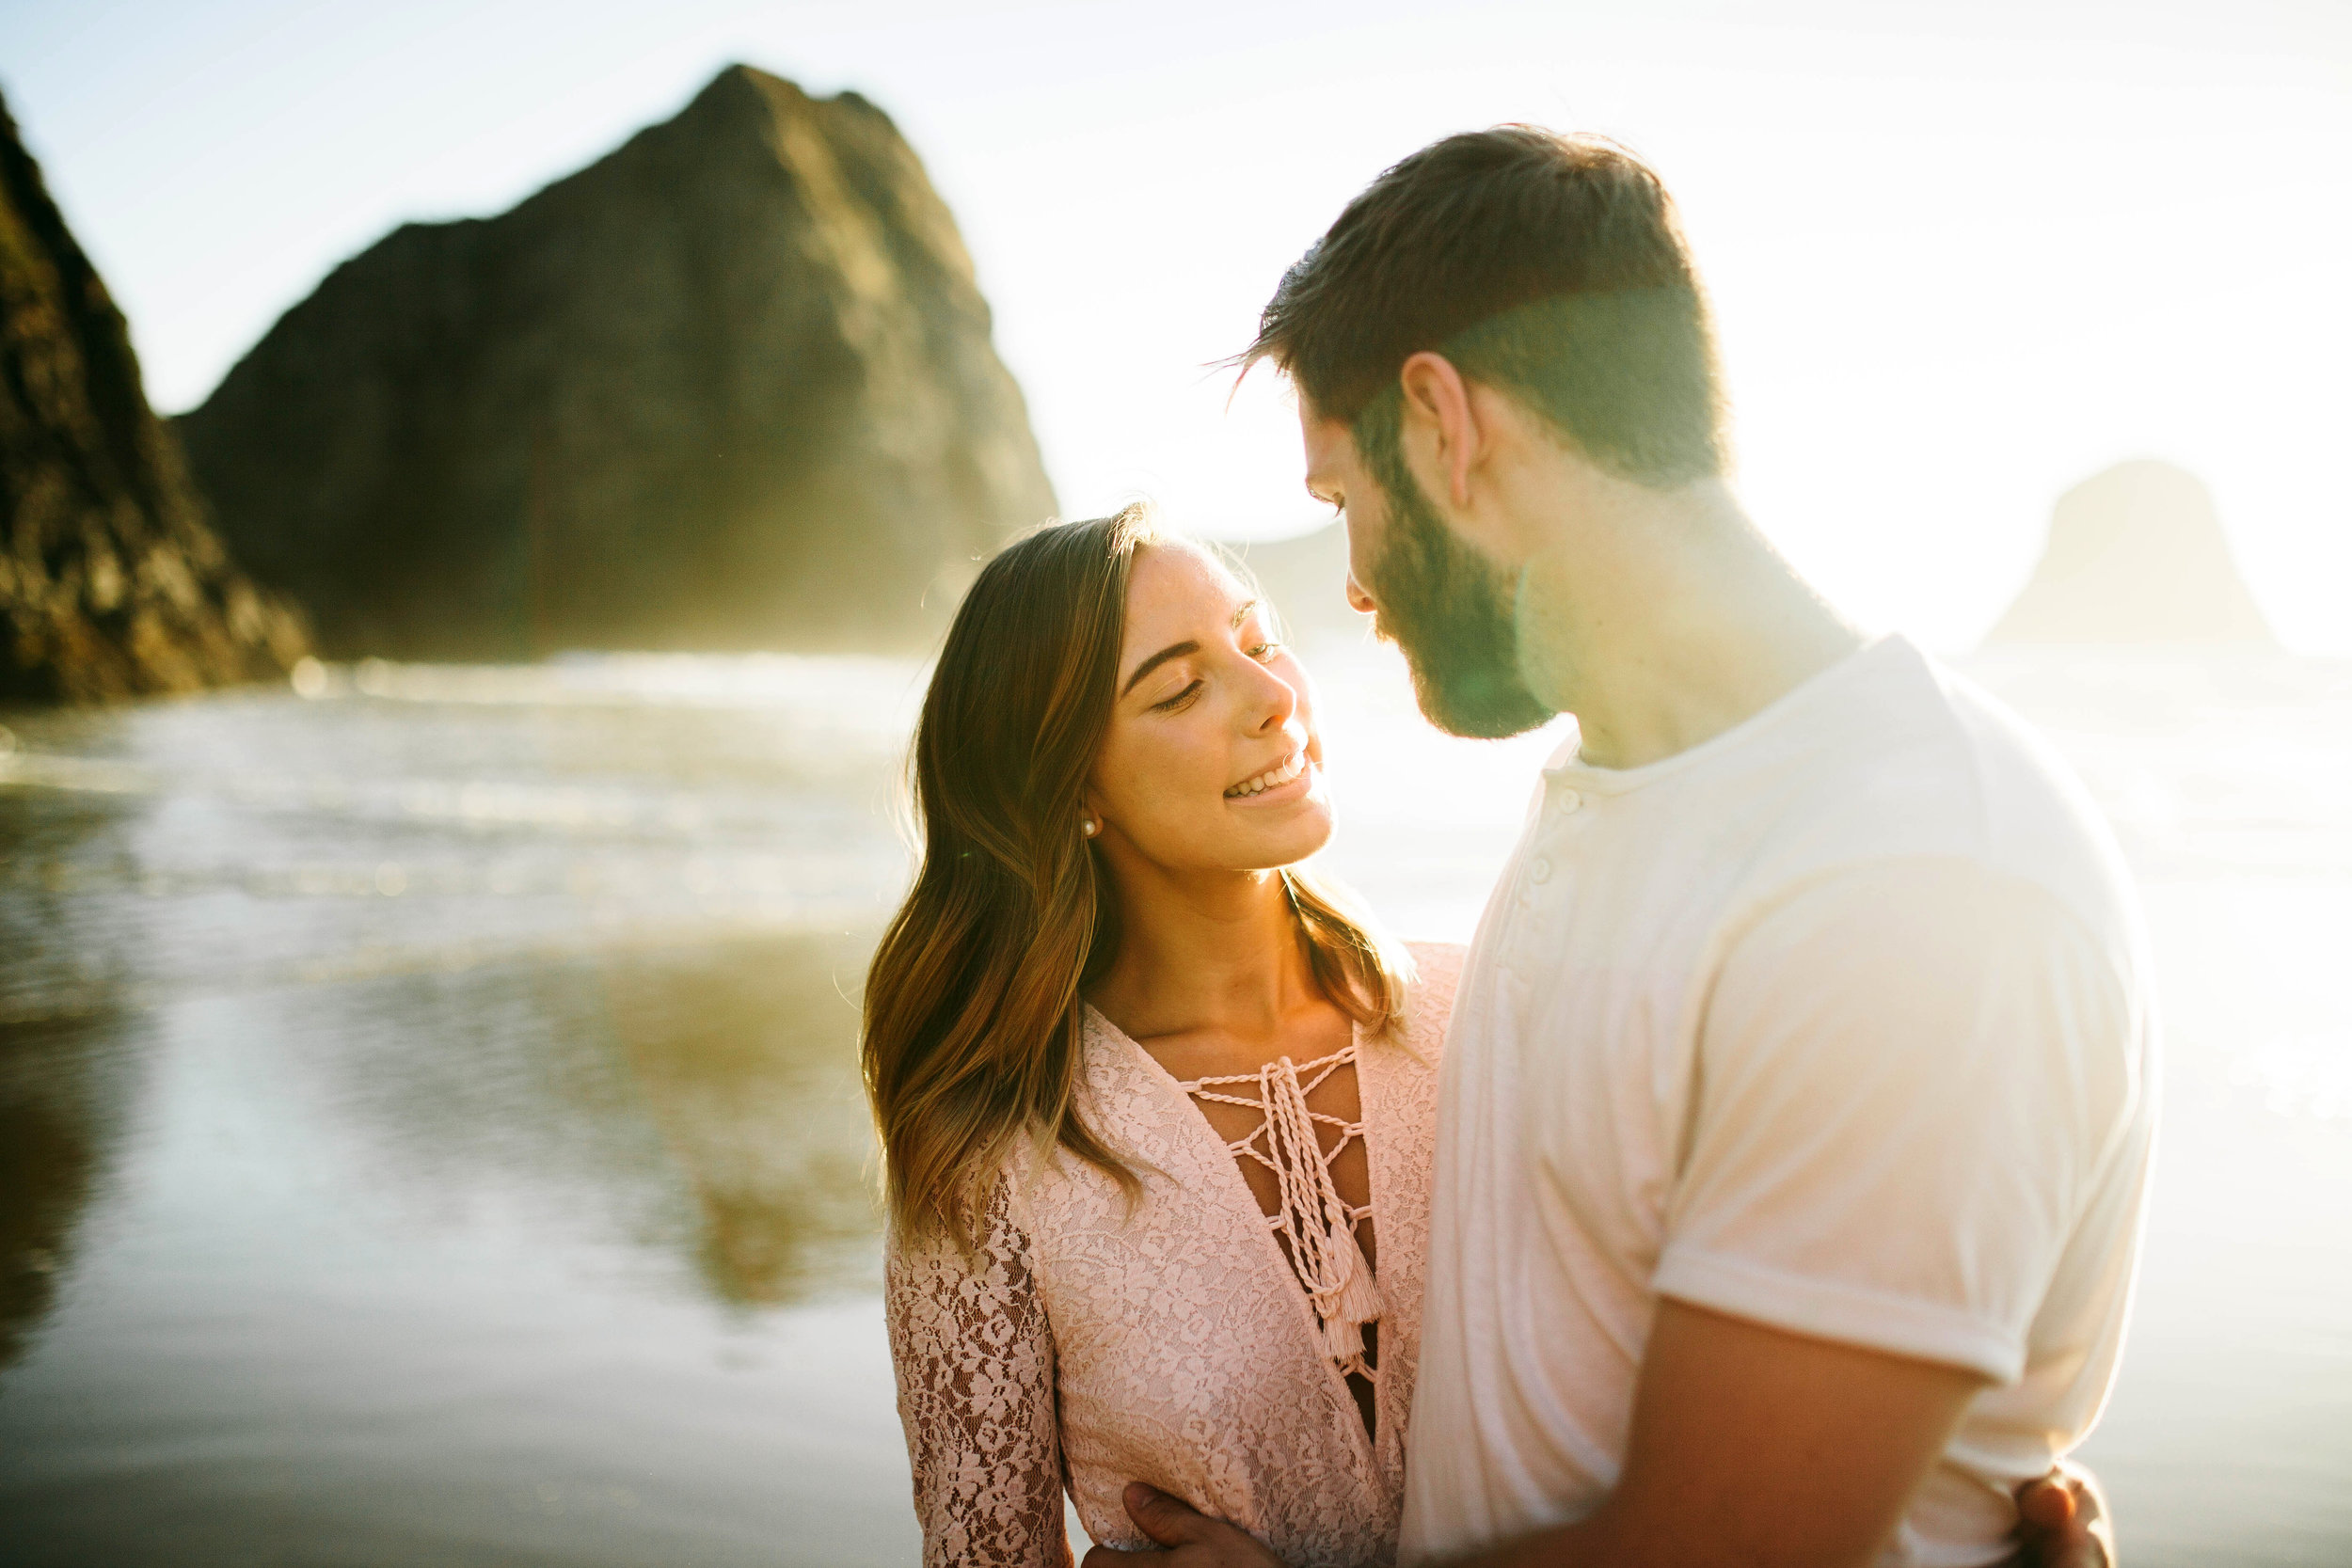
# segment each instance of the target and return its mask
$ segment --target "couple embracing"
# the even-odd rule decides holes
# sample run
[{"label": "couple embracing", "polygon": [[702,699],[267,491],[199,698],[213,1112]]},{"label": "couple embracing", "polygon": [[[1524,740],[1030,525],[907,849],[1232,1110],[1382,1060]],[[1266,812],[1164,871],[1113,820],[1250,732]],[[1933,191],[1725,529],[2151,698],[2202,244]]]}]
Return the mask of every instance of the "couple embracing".
[{"label": "couple embracing", "polygon": [[1346,517],[1352,602],[1406,653],[1424,715],[1452,733],[1499,737],[1573,714],[1470,949],[1398,942],[1308,863],[1332,832],[1311,687],[1266,603],[1216,558],[1136,512],[1041,529],[994,558],[960,609],[927,695],[914,753],[925,860],[869,973],[864,1049],[891,1198],[887,1308],[927,1563],[1064,1565],[1066,1492],[1104,1560],[1157,1548],[1190,1565],[2075,1563],[2106,1558],[2093,1494],[2058,1464],[2092,1424],[2117,1368],[2149,1161],[2157,1076],[2147,957],[2125,872],[2082,791],[2014,718],[1900,638],[1861,638],[1773,553],[1731,495],[1710,323],[1672,203],[1652,172],[1614,145],[1514,127],[1443,139],[1382,174],[1279,284],[1254,345],[1297,389],[1311,489]]}]

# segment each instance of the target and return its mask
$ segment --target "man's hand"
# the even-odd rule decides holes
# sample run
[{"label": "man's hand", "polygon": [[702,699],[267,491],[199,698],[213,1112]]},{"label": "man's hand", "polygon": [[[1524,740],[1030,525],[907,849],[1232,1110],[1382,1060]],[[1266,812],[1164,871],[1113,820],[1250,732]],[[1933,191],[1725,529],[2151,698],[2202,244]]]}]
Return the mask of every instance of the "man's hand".
[{"label": "man's hand", "polygon": [[[1281,1561],[1253,1537],[1233,1525],[1203,1515],[1178,1499],[1139,1481],[1128,1484],[1123,1495],[1124,1506],[1140,1531],[1156,1543],[1169,1559],[1168,1568],[1285,1568]],[[1099,1545],[1089,1550],[1079,1568],[1118,1568],[1132,1561],[1136,1554]]]},{"label": "man's hand", "polygon": [[2078,1465],[2063,1461],[2052,1475],[2021,1484],[2015,1492],[2021,1518],[2018,1534],[2023,1548],[2017,1562],[2024,1568],[2120,1568],[2111,1525],[2094,1475]]}]

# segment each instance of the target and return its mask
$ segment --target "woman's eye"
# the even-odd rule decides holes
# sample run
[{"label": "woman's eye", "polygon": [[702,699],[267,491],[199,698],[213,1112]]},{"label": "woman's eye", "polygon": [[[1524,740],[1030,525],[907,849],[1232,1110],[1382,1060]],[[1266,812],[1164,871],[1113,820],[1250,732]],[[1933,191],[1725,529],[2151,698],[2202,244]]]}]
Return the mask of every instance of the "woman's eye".
[{"label": "woman's eye", "polygon": [[1200,690],[1202,683],[1197,678],[1173,696],[1152,705],[1155,711],[1173,711],[1184,705]]},{"label": "woman's eye", "polygon": [[1250,657],[1263,662],[1281,650],[1283,645],[1278,641],[1267,641],[1259,643],[1248,650]]}]

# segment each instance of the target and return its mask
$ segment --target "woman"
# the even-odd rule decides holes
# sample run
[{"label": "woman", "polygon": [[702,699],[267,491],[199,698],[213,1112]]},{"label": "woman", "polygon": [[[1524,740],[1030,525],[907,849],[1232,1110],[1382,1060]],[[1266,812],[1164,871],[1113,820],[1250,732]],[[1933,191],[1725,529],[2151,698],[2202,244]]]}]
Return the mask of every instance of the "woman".
[{"label": "woman", "polygon": [[1416,1354],[1439,1051],[1461,950],[1391,945],[1331,887],[1301,867],[1332,832],[1311,688],[1262,602],[1205,552],[1156,532],[1139,507],[1112,517],[1041,529],[993,559],[959,610],[927,696],[914,745],[915,798],[928,840],[918,880],[877,951],[866,988],[864,1067],[882,1139],[891,1214],[886,1306],[928,1564],[1065,1565],[1064,1488],[1097,1544],[1148,1548],[1121,1503],[1136,1479],[1252,1532],[1293,1568],[1393,1562]]},{"label": "woman", "polygon": [[1138,1477],[1250,1529],[1296,1565],[1387,1563],[1394,1555],[1424,1244],[1438,1053],[1459,950],[1392,947],[1330,887],[1299,867],[1332,832],[1310,686],[1261,602],[1202,551],[1160,536],[1136,507],[1111,518],[1044,529],[993,560],[960,610],[929,692],[915,744],[915,789],[928,841],[918,881],[876,955],[866,993],[866,1069],[886,1151],[892,1226],[888,1308],[929,1562],[1063,1563],[1065,1484],[1096,1542],[1147,1547],[1121,1508],[1122,1485]]}]

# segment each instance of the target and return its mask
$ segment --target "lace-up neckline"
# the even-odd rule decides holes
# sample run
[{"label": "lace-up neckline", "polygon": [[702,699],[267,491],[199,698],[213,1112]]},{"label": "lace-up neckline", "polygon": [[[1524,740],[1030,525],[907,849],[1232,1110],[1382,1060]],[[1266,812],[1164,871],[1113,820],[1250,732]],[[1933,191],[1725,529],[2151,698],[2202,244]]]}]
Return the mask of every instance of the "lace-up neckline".
[{"label": "lace-up neckline", "polygon": [[[1331,1177],[1331,1165],[1350,1144],[1364,1138],[1366,1123],[1311,1110],[1306,1098],[1342,1067],[1354,1068],[1359,1054],[1354,1040],[1341,1050],[1300,1065],[1284,1055],[1251,1073],[1208,1076],[1177,1084],[1190,1098],[1261,1111],[1260,1126],[1225,1145],[1232,1157],[1255,1161],[1273,1174],[1280,1196],[1275,1211],[1263,1218],[1287,1243],[1290,1259],[1321,1327],[1325,1352],[1343,1371],[1370,1378],[1363,1327],[1382,1316],[1385,1307],[1375,1275],[1357,1238],[1356,1226],[1373,1215],[1373,1206],[1346,1204]],[[1339,1135],[1328,1150],[1323,1148],[1318,1128],[1334,1128]]]}]

